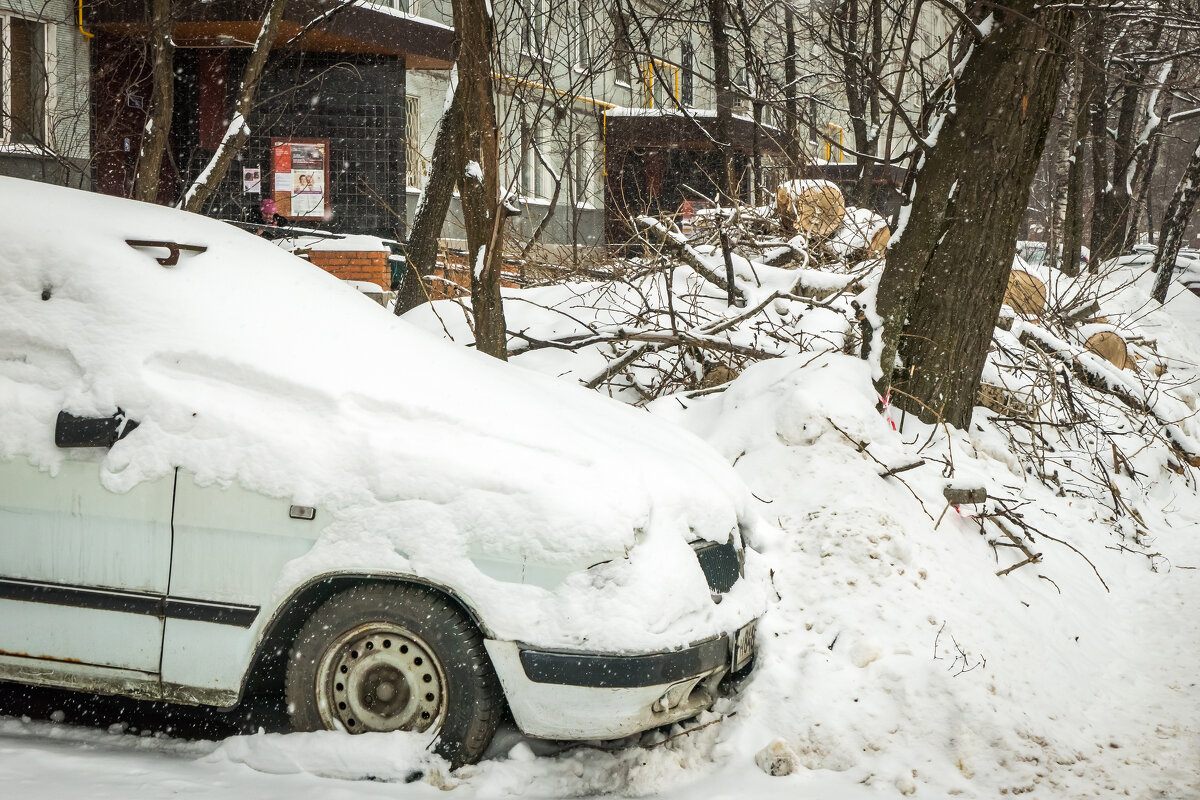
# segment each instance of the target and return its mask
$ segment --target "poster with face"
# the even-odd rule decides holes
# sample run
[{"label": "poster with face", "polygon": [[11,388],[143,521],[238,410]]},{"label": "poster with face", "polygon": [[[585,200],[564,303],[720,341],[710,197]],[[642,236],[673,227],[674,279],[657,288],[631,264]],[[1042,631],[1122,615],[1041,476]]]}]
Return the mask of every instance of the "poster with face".
[{"label": "poster with face", "polygon": [[273,192],[278,213],[289,219],[308,220],[323,220],[328,218],[330,213],[330,199],[328,195],[329,143],[328,139],[272,139],[272,171],[274,183]]},{"label": "poster with face", "polygon": [[243,167],[243,191],[246,193],[257,194],[261,193],[261,168]]}]

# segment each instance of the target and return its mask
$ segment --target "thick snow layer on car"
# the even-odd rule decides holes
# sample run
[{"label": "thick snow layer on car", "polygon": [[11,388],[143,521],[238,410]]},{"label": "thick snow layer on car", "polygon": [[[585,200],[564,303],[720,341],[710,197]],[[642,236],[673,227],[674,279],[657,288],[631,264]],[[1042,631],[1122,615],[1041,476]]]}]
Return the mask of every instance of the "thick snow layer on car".
[{"label": "thick snow layer on car", "polygon": [[[0,459],[27,458],[52,473],[65,456],[52,442],[57,412],[109,416],[119,407],[141,423],[126,439],[92,456],[101,460],[103,483],[117,493],[181,466],[203,484],[238,482],[250,489],[328,511],[334,519],[311,552],[284,571],[290,581],[342,568],[413,570],[442,584],[470,588],[469,597],[494,635],[543,645],[630,649],[672,646],[734,628],[762,606],[755,581],[741,581],[725,604],[715,605],[688,541],[726,539],[752,521],[743,484],[706,444],[643,413],[543,376],[440,342],[391,315],[333,277],[256,237],[194,214],[33,183],[0,178],[0,447]],[[555,590],[489,578],[476,564],[489,560],[553,566],[566,578]],[[176,266],[160,266],[161,248],[131,247],[125,240],[157,240],[204,247],[204,252],[183,251]],[[596,570],[570,573],[610,559]]]}]

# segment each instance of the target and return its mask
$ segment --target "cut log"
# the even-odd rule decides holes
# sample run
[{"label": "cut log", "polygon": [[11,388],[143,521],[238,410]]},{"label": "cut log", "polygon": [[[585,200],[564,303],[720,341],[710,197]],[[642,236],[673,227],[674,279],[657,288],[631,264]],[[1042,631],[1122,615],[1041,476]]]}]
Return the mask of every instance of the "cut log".
[{"label": "cut log", "polygon": [[1041,340],[1034,332],[1028,330],[1019,335],[1018,339],[1024,346],[1036,348],[1047,355],[1066,365],[1073,375],[1083,383],[1099,391],[1104,392],[1116,398],[1134,411],[1150,414],[1162,425],[1164,438],[1173,446],[1178,449],[1183,458],[1193,467],[1200,467],[1200,449],[1189,437],[1177,435],[1177,420],[1164,418],[1144,397],[1138,397],[1122,386],[1112,386],[1081,365],[1073,353],[1059,350],[1051,344]]},{"label": "cut log", "polygon": [[1047,297],[1045,284],[1037,277],[1022,270],[1013,270],[1009,277],[1008,284],[1003,303],[1011,308],[1019,314],[1028,317],[1039,317],[1045,309]]},{"label": "cut log", "polygon": [[1018,396],[1013,392],[1005,387],[987,383],[981,383],[977,395],[976,403],[997,413],[998,415],[1028,419],[1034,419],[1037,415],[1037,406]]},{"label": "cut log", "polygon": [[845,214],[845,203],[841,192],[833,182],[821,180],[794,180],[779,185],[776,194],[778,212],[785,231],[799,230],[815,238],[825,238],[834,232],[841,223]]},{"label": "cut log", "polygon": [[716,387],[734,380],[739,374],[737,370],[725,365],[719,364],[706,371],[706,372],[700,383],[700,388],[705,389]]},{"label": "cut log", "polygon": [[1130,358],[1126,344],[1120,335],[1111,331],[1101,331],[1090,336],[1084,343],[1085,349],[1099,356],[1115,366],[1119,369],[1136,368],[1136,364]]},{"label": "cut log", "polygon": [[883,255],[890,240],[891,233],[890,228],[885,224],[874,232],[868,245],[868,249],[869,253],[876,257]]},{"label": "cut log", "polygon": [[882,255],[890,238],[890,231],[885,219],[867,208],[848,207],[839,226],[823,244],[824,249],[837,258],[852,262],[875,258]]}]

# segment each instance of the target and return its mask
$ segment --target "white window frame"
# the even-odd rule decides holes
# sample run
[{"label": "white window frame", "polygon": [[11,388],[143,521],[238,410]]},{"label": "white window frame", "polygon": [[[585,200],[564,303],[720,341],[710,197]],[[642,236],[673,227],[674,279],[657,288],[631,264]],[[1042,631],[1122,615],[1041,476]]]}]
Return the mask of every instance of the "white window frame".
[{"label": "white window frame", "polygon": [[572,59],[575,70],[583,72],[590,70],[594,59],[591,38],[594,28],[592,16],[592,0],[575,0],[574,7],[574,20],[573,27],[574,45],[572,49]]},{"label": "white window frame", "polygon": [[592,191],[593,153],[590,146],[591,138],[585,133],[580,132],[575,134],[574,170],[574,181],[575,201],[576,207],[590,204]]},{"label": "white window frame", "polygon": [[546,36],[547,10],[545,0],[519,0],[519,7],[521,15],[520,40],[520,53],[531,58],[546,60],[544,54]]},{"label": "white window frame", "polygon": [[385,7],[397,10],[403,13],[411,15],[419,15],[420,4],[420,0],[370,0],[375,5]]},{"label": "white window frame", "polygon": [[519,186],[521,196],[527,199],[547,200],[549,196],[549,190],[554,181],[552,176],[542,161],[542,156],[553,165],[550,130],[549,124],[544,120],[540,120],[534,125],[522,123],[522,143]]},{"label": "white window frame", "polygon": [[[57,102],[57,27],[54,23],[35,17],[31,17],[4,10],[0,12],[0,144],[33,148],[52,147],[52,121]],[[32,144],[13,142],[11,112],[12,93],[11,22],[15,18],[40,25],[43,38],[43,68],[46,81],[43,108],[43,143]]]}]

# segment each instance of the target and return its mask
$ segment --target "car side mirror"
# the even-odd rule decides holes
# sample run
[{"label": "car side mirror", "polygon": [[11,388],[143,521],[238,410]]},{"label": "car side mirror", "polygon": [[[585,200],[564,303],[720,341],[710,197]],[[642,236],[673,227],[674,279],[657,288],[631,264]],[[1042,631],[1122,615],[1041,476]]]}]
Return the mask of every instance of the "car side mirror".
[{"label": "car side mirror", "polygon": [[80,417],[61,410],[57,418],[55,430],[55,445],[62,448],[81,447],[110,447],[137,427],[139,423],[129,418],[123,410],[118,409],[115,415],[107,417]]}]

